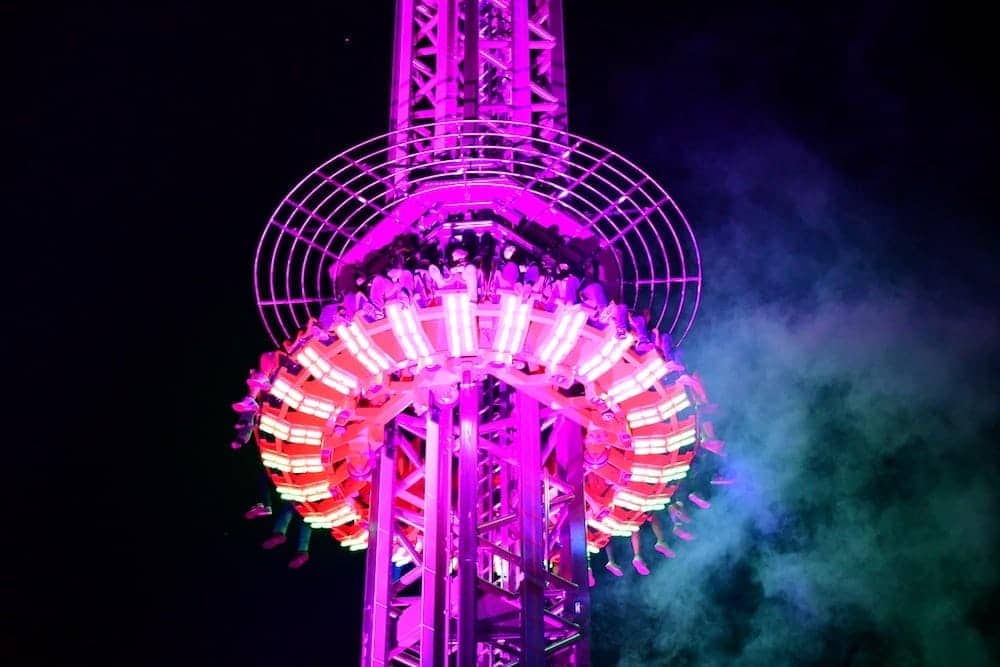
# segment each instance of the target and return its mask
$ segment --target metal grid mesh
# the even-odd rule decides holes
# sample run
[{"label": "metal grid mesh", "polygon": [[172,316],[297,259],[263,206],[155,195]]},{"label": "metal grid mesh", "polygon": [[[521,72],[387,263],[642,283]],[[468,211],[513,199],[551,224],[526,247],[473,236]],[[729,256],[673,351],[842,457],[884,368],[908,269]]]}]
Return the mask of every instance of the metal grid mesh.
[{"label": "metal grid mesh", "polygon": [[[385,221],[395,221],[400,232],[427,213],[401,215],[401,206],[416,194],[438,193],[475,184],[488,184],[491,197],[488,207],[498,211],[527,195],[543,201],[552,212],[575,223],[577,237],[594,237],[602,247],[613,249],[618,284],[610,286],[632,312],[651,311],[652,325],[670,333],[678,345],[692,326],[700,298],[702,276],[699,250],[689,222],[664,189],[636,165],[601,145],[569,133],[542,139],[540,126],[510,122],[456,121],[444,124],[421,126],[372,138],[330,159],[305,177],[278,205],[260,237],[254,264],[256,300],[268,334],[276,344],[291,338],[334,297],[327,270],[360,244],[370,252],[392,239],[384,237]],[[371,233],[381,223],[381,234]]]}]

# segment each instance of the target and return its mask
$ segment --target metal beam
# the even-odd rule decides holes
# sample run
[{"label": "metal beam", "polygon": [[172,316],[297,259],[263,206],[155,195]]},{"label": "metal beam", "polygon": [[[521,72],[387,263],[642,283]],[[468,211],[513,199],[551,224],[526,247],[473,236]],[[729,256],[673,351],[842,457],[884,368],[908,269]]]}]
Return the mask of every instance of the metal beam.
[{"label": "metal beam", "polygon": [[521,638],[522,664],[526,667],[542,667],[544,663],[544,626],[543,622],[545,583],[545,552],[544,535],[545,519],[542,506],[541,462],[540,455],[539,404],[531,397],[517,392],[515,407],[519,424],[520,465],[519,479],[520,531],[522,565],[525,577],[521,585]]},{"label": "metal beam", "polygon": [[451,546],[450,526],[451,468],[451,446],[453,434],[453,406],[439,406],[432,397],[427,416],[425,499],[424,521],[425,527],[424,559],[421,579],[420,638],[420,667],[442,667],[447,664],[449,614],[448,601],[448,574]]},{"label": "metal beam", "polygon": [[459,400],[460,428],[458,481],[459,485],[458,504],[459,599],[458,604],[458,666],[463,667],[475,667],[477,656],[476,616],[478,523],[477,507],[478,503],[478,437],[479,415],[479,383],[473,379],[471,370],[462,370]]},{"label": "metal beam", "polygon": [[521,122],[531,122],[531,94],[532,90],[531,69],[531,56],[529,46],[529,18],[528,0],[513,0],[511,8],[512,34],[512,101],[513,120]]},{"label": "metal beam", "polygon": [[560,564],[570,564],[570,571],[563,574],[576,585],[575,589],[568,597],[566,603],[567,616],[580,627],[580,633],[572,647],[572,664],[578,667],[589,667],[590,603],[588,573],[586,522],[584,499],[583,435],[580,425],[561,417],[554,426],[552,437],[558,438],[556,449],[557,467],[560,477],[567,483],[574,497],[568,504],[568,520],[563,523],[560,538],[561,551]]},{"label": "metal beam", "polygon": [[370,526],[366,570],[361,664],[366,667],[382,667],[388,663],[389,635],[388,637],[393,545],[393,506],[395,471],[394,459],[396,428],[392,423],[386,430],[385,442],[377,454],[372,482]]},{"label": "metal beam", "polygon": [[462,65],[463,79],[463,117],[467,120],[476,120],[479,116],[479,97],[478,93],[480,73],[479,68],[480,56],[479,52],[480,20],[480,9],[478,0],[475,2],[467,1],[463,3],[464,25],[464,49]]}]

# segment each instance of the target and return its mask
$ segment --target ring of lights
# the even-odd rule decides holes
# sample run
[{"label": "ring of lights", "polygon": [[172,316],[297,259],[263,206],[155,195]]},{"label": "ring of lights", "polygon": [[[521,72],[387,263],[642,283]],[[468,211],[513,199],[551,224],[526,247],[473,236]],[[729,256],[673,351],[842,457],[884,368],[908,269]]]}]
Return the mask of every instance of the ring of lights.
[{"label": "ring of lights", "polygon": [[500,215],[499,225],[513,227],[518,220],[557,225],[562,233],[575,238],[591,238],[614,256],[615,271],[608,289],[633,312],[651,311],[651,325],[670,332],[678,344],[691,328],[700,298],[701,274],[699,248],[688,221],[664,189],[636,165],[601,145],[569,133],[557,133],[528,124],[508,122],[456,121],[441,125],[424,125],[370,139],[328,160],[297,184],[274,211],[259,240],[254,264],[256,300],[267,331],[276,345],[292,337],[333,298],[328,272],[332,264],[360,260],[366,252],[376,250],[399,231],[419,229],[435,216],[489,209]]},{"label": "ring of lights", "polygon": [[[589,547],[594,551],[614,536],[632,534],[648,517],[648,513],[665,507],[701,445],[697,408],[706,401],[702,388],[675,362],[665,360],[657,350],[636,354],[631,333],[620,339],[614,327],[588,318],[579,305],[562,304],[550,311],[521,290],[500,292],[494,302],[470,303],[464,290],[443,291],[425,308],[406,301],[388,303],[384,319],[369,321],[360,316],[333,324],[324,343],[315,336],[316,322],[289,347],[294,364],[288,364],[272,378],[268,400],[263,401],[256,425],[261,458],[282,497],[295,503],[306,521],[317,528],[328,528],[343,546],[356,550],[367,546],[372,454],[383,444],[383,427],[412,406],[429,406],[428,392],[438,392],[457,383],[462,370],[491,375],[585,427],[585,489]],[[400,564],[421,549],[419,521],[401,527],[395,561]],[[402,489],[395,501],[405,510],[419,514],[421,489]],[[584,390],[573,397],[560,390],[580,382]],[[397,480],[406,480],[407,470],[397,470]]]}]

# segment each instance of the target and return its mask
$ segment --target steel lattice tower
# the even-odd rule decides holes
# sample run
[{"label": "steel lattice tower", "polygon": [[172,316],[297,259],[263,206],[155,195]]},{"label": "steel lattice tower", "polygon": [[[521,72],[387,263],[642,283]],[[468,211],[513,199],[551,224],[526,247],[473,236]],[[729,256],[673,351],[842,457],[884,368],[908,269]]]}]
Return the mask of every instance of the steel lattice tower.
[{"label": "steel lattice tower", "polygon": [[628,536],[670,503],[712,430],[698,414],[706,396],[672,353],[692,324],[701,289],[700,257],[690,226],[666,192],[642,170],[610,150],[568,132],[561,0],[397,0],[389,132],[345,151],[310,173],[280,203],[262,234],[254,266],[257,299],[266,328],[280,350],[265,356],[255,380],[255,430],[263,462],[282,497],[294,502],[307,523],[329,529],[346,548],[367,550],[362,665],[587,665],[589,629],[588,557],[615,536]]}]

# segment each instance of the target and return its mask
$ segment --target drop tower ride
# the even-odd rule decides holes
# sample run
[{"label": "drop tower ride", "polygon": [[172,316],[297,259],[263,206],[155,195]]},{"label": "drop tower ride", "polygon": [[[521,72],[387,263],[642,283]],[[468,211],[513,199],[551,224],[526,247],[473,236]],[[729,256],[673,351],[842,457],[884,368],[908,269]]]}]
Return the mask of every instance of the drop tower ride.
[{"label": "drop tower ride", "polygon": [[[661,510],[683,515],[681,492],[697,455],[721,447],[704,418],[705,393],[680,362],[676,349],[691,328],[701,291],[700,255],[691,227],[669,195],[643,170],[605,147],[568,131],[562,0],[396,0],[389,132],[346,150],[308,174],[277,206],[261,237],[254,265],[256,297],[264,324],[278,350],[264,355],[250,383],[256,406],[253,425],[263,465],[280,493],[314,529],[328,529],[346,549],[367,550],[362,665],[589,665],[589,559],[617,537],[630,537]],[[673,554],[658,532],[657,550]]]}]

